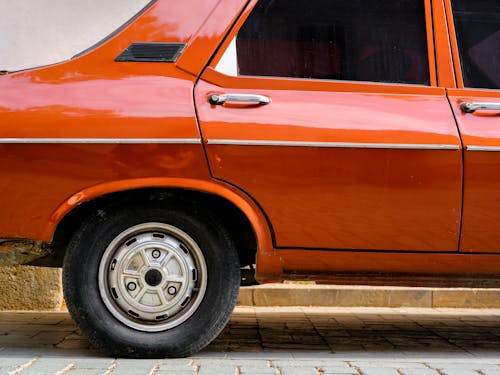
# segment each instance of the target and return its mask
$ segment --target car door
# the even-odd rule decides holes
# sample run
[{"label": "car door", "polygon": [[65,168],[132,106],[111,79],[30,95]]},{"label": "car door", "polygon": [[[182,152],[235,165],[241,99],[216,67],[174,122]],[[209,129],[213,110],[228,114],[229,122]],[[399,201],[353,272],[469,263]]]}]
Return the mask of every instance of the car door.
[{"label": "car door", "polygon": [[500,252],[500,232],[498,228],[500,221],[500,67],[500,2],[490,0],[453,0],[449,3],[451,11],[449,19],[451,31],[457,31],[452,36],[455,57],[458,88],[448,90],[449,98],[462,136],[464,148],[464,192],[463,223],[460,250],[466,252]]},{"label": "car door", "polygon": [[443,88],[437,87],[433,44],[430,1],[392,0],[369,2],[359,0],[315,1],[253,0],[197,84],[195,91],[196,107],[212,175],[244,191],[261,206],[270,222],[276,248],[344,249],[410,251],[457,251],[460,223],[462,178],[461,143]]}]

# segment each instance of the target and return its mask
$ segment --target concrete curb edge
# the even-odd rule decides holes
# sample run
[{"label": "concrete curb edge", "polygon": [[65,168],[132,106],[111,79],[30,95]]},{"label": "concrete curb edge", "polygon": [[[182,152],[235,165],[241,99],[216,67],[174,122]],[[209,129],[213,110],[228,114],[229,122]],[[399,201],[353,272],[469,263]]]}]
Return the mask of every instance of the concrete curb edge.
[{"label": "concrete curb edge", "polygon": [[271,284],[241,288],[238,302],[239,306],[303,306],[358,307],[391,307],[395,308],[402,307],[429,308],[500,308],[500,289],[488,288],[437,288],[358,286],[316,285]]}]

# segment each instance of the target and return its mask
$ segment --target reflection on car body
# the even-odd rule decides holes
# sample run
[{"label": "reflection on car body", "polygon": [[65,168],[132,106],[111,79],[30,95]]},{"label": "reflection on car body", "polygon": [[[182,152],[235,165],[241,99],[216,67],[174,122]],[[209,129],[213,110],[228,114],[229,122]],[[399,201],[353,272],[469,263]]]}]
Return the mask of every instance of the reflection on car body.
[{"label": "reflection on car body", "polygon": [[[89,51],[63,63],[3,75],[0,79],[0,206],[0,241],[3,264],[24,263],[63,267],[65,297],[74,320],[93,344],[115,355],[137,357],[186,356],[203,348],[223,329],[237,300],[241,267],[256,265],[256,279],[262,283],[292,278],[328,282],[363,278],[363,282],[412,282],[459,280],[494,285],[500,275],[500,156],[498,38],[500,27],[500,5],[488,0],[294,1],[277,0],[185,1],[155,0],[117,33]],[[29,257],[12,256],[16,251]]]}]

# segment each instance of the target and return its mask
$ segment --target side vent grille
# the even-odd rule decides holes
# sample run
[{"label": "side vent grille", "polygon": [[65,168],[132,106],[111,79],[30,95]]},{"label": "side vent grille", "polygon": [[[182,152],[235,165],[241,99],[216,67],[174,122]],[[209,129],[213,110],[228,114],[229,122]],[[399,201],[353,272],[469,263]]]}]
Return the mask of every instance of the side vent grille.
[{"label": "side vent grille", "polygon": [[184,50],[186,44],[180,43],[139,43],[133,43],[118,56],[114,61],[121,62],[175,62]]}]

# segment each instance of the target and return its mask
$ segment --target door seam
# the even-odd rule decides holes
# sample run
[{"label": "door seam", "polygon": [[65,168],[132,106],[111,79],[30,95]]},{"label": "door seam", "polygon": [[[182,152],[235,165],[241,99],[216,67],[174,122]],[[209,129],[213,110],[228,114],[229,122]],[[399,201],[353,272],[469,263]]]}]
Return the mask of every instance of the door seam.
[{"label": "door seam", "polygon": [[462,136],[455,113],[453,106],[450,99],[448,95],[448,87],[445,90],[446,99],[450,107],[451,113],[453,117],[459,138],[461,146],[461,167],[462,172],[461,185],[461,201],[460,214],[459,233],[457,247],[457,253],[461,253],[461,245],[463,225],[464,202],[465,188],[465,151],[466,151]]}]

